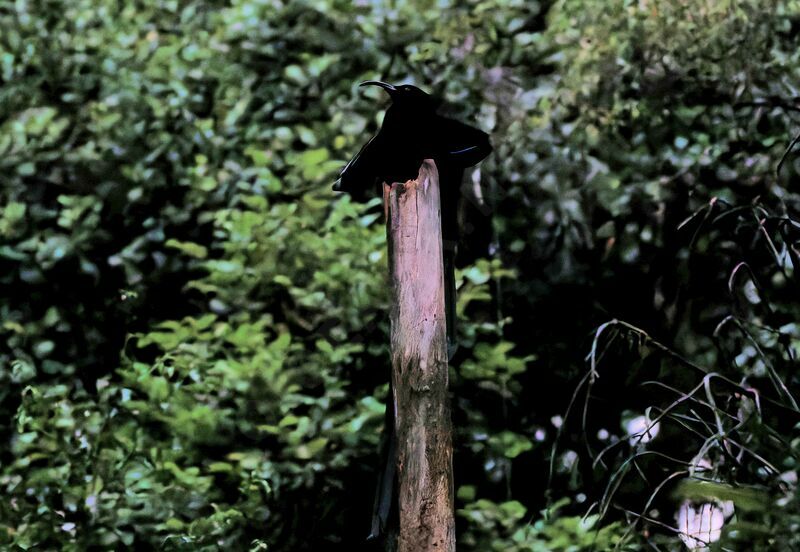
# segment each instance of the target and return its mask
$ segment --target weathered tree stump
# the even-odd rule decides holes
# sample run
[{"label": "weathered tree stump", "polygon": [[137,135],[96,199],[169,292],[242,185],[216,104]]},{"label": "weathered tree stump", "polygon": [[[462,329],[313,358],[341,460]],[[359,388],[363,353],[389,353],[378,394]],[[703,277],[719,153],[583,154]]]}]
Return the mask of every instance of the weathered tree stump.
[{"label": "weathered tree stump", "polygon": [[397,445],[399,528],[397,548],[400,552],[455,552],[455,535],[453,510],[452,427],[448,391],[448,374],[439,179],[435,161],[426,158],[421,167],[417,179],[402,183],[384,184],[384,205],[386,213],[390,276],[392,284],[391,334],[392,375]]}]

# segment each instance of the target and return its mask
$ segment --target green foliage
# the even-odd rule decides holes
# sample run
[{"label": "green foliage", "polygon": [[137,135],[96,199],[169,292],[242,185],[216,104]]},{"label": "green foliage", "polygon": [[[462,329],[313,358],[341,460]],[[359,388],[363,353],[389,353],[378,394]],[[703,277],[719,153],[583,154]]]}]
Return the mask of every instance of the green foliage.
[{"label": "green foliage", "polygon": [[[451,367],[456,437],[460,550],[593,550],[678,546],[673,515],[680,501],[733,501],[737,510],[720,537],[724,545],[755,550],[796,548],[798,429],[794,361],[800,341],[796,280],[799,196],[790,185],[800,173],[797,153],[788,152],[777,178],[774,172],[796,130],[800,8],[797,0],[683,3],[574,1],[371,2],[252,0],[167,0],[122,4],[108,0],[20,0],[0,8],[0,546],[11,549],[354,550],[367,534],[387,378],[385,241],[378,201],[359,206],[329,190],[339,168],[377,127],[381,95],[354,87],[367,77],[415,82],[447,99],[447,112],[491,132],[496,151],[475,174],[492,215],[491,230],[466,230],[462,241],[492,244],[459,272],[460,353]],[[653,442],[634,444],[618,428],[626,412],[645,413],[662,426]]]},{"label": "green foliage", "polygon": [[528,522],[524,521],[528,510],[518,501],[507,501],[499,504],[485,499],[480,499],[467,505],[464,509],[458,511],[458,515],[468,519],[470,523],[470,530],[464,535],[463,544],[476,550],[526,552],[574,552],[598,550],[636,550],[622,543],[624,530],[620,522],[599,527],[599,516],[564,516],[561,511],[569,503],[569,499],[563,499],[542,512],[542,518]]}]

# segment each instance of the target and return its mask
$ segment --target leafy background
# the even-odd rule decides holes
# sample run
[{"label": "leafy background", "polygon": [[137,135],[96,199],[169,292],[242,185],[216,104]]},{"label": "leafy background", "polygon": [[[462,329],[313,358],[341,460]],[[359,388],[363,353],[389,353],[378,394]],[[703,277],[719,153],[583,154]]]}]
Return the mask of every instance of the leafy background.
[{"label": "leafy background", "polygon": [[[0,542],[8,550],[360,550],[368,530],[388,374],[385,236],[377,202],[356,204],[329,189],[340,168],[377,128],[385,102],[378,91],[358,90],[355,83],[372,78],[415,83],[447,100],[448,114],[490,131],[496,152],[470,177],[483,191],[463,209],[483,214],[464,225],[466,257],[459,278],[461,350],[452,365],[459,550],[680,549],[675,514],[681,501],[732,501],[736,510],[714,548],[783,551],[799,547],[797,477],[800,411],[797,404],[799,194],[800,159],[789,144],[800,129],[800,3],[795,0],[651,2],[480,0],[469,1],[209,0],[18,0],[0,5]],[[660,430],[653,440],[629,438],[626,423],[645,414]]]}]

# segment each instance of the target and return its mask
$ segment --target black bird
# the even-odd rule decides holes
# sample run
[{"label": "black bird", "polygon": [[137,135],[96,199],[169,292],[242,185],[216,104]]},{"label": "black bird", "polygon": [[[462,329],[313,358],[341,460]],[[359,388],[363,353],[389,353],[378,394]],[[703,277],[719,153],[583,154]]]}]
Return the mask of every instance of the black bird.
[{"label": "black bird", "polygon": [[446,291],[446,319],[448,338],[448,356],[452,357],[456,349],[455,316],[455,281],[454,276],[456,245],[458,241],[458,228],[457,211],[464,169],[480,162],[492,151],[488,135],[481,130],[436,114],[439,102],[417,87],[408,84],[396,86],[380,81],[364,81],[360,86],[376,85],[386,90],[393,102],[386,112],[381,129],[343,169],[333,189],[351,194],[355,200],[365,201],[380,194],[378,187],[383,182],[403,182],[416,178],[422,161],[427,158],[434,159],[439,173],[441,202],[443,250]]},{"label": "black bird", "polygon": [[[422,161],[427,158],[434,159],[439,173],[442,221],[443,255],[446,291],[445,305],[449,358],[456,350],[455,315],[456,300],[454,275],[456,246],[458,239],[457,209],[464,169],[480,162],[492,151],[488,135],[480,130],[437,114],[439,102],[417,87],[408,84],[396,86],[380,81],[365,81],[360,86],[374,85],[383,88],[390,96],[392,104],[386,111],[381,129],[343,169],[333,189],[351,194],[355,200],[365,201],[380,194],[379,187],[382,182],[403,182],[416,178]],[[394,430],[394,405],[387,404],[383,448],[386,462],[380,474],[375,498],[370,539],[376,539],[385,534],[393,502],[396,462],[396,436]],[[393,397],[390,380],[389,398]]]}]

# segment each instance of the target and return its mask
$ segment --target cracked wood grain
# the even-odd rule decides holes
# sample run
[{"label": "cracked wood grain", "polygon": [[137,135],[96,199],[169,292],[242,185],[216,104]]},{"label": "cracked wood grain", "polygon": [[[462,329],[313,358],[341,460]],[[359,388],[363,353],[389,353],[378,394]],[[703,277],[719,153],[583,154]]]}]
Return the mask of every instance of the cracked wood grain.
[{"label": "cracked wood grain", "polygon": [[401,552],[455,551],[455,536],[453,510],[452,429],[448,391],[448,375],[439,181],[437,169],[433,160],[428,159],[423,162],[417,178],[403,183],[384,184],[384,206],[386,215],[392,297],[391,324],[392,372],[398,452],[398,481],[399,531],[396,548]]}]

